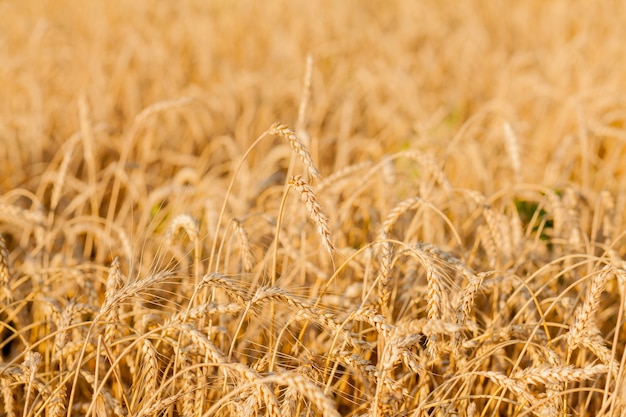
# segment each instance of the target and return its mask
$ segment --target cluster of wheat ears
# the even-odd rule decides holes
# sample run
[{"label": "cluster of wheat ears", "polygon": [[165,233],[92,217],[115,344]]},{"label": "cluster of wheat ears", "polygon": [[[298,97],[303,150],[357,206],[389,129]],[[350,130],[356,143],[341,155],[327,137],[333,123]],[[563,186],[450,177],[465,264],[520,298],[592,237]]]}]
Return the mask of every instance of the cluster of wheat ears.
[{"label": "cluster of wheat ears", "polygon": [[[531,20],[541,2],[531,1],[502,16],[496,6],[476,0],[473,7],[454,9],[434,1],[421,4],[442,27],[418,19],[424,11],[408,2],[324,4],[335,12],[319,33],[320,20],[288,22],[285,16],[301,16],[289,6],[184,1],[177,11],[164,4],[142,12],[100,4],[91,13],[70,0],[60,15],[54,6],[3,7],[4,45],[12,58],[0,65],[0,93],[8,95],[0,137],[0,414],[9,417],[60,416],[269,416],[617,416],[626,413],[625,317],[626,99],[594,85],[598,73],[611,88],[625,85],[621,75],[612,76],[598,60],[582,63],[573,56],[592,52],[622,62],[610,35],[575,20],[567,2],[555,1],[543,22]],[[511,51],[539,48],[533,36],[562,30],[583,35],[554,40],[549,60]],[[113,25],[109,32],[86,25],[78,42],[62,15],[100,17]],[[213,32],[189,24],[182,18],[208,18],[226,46],[205,47]],[[574,10],[607,23],[619,7],[616,2],[600,17],[578,2]],[[63,75],[73,56],[84,60],[71,75]],[[367,23],[362,31],[343,24],[355,18]],[[133,31],[123,24],[129,13],[138,15]],[[268,80],[273,69],[290,81]],[[293,38],[276,35],[281,22]],[[193,78],[208,85],[180,87]],[[504,39],[507,30],[528,37]],[[253,42],[236,28],[258,34]],[[262,68],[250,72],[245,59]],[[202,60],[205,52],[222,64]],[[156,83],[147,68],[163,76]],[[499,97],[483,104],[485,94]]]}]

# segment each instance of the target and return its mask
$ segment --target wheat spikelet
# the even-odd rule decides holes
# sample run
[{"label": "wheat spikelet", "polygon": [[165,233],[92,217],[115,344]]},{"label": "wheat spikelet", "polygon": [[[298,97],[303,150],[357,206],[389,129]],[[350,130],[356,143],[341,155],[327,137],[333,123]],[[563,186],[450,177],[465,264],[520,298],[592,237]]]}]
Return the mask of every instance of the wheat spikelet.
[{"label": "wheat spikelet", "polygon": [[[431,245],[418,243],[404,252],[415,258],[426,271],[427,291],[426,297],[427,309],[427,317],[431,320],[437,321],[444,319],[448,320],[451,314],[449,305],[450,301],[446,294],[444,283],[445,272],[438,266],[437,261],[446,257],[445,253],[438,250]],[[438,347],[439,335],[433,334],[428,339],[427,343],[429,352],[432,358],[437,356],[439,349]],[[470,273],[468,268],[460,268],[465,273]]]},{"label": "wheat spikelet", "polygon": [[329,254],[332,254],[333,250],[332,236],[329,227],[329,220],[318,201],[312,188],[312,187],[302,180],[300,176],[295,176],[290,179],[289,184],[299,192],[301,200],[304,202],[308,214],[311,219],[316,225],[324,247]]},{"label": "wheat spikelet", "polygon": [[303,142],[297,137],[295,133],[286,126],[279,123],[274,123],[269,130],[269,134],[280,136],[287,140],[294,151],[300,158],[303,163],[306,167],[310,176],[316,179],[320,177],[319,172],[315,165],[307,148]]}]

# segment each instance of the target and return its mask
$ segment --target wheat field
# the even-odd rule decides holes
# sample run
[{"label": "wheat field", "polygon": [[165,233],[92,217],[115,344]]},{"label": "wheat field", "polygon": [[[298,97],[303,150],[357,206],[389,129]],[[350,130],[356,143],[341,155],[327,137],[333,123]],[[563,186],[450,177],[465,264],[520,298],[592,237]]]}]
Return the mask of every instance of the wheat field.
[{"label": "wheat field", "polygon": [[618,0],[439,1],[367,0],[328,1],[181,0],[177,2],[74,0],[0,1],[0,416],[120,416],[137,417],[290,416],[459,416],[626,416],[625,294],[626,288],[626,32],[626,4]]}]

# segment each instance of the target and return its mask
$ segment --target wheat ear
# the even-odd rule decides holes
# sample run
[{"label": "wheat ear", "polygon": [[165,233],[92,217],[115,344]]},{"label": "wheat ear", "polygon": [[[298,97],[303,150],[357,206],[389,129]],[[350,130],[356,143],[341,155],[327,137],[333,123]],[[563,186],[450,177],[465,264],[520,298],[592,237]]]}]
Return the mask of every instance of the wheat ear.
[{"label": "wheat ear", "polygon": [[[109,269],[105,293],[105,304],[110,303],[112,299],[120,288],[122,287],[124,283],[123,276],[121,272],[119,260],[115,257]],[[113,306],[106,314],[106,321],[104,341],[107,346],[111,346],[112,343],[116,336],[117,324],[119,321],[119,309],[115,306]]]},{"label": "wheat ear", "polygon": [[9,304],[13,301],[14,297],[10,284],[11,284],[11,277],[9,263],[9,252],[4,238],[0,233],[0,288],[4,293],[5,300],[5,304]]},{"label": "wheat ear", "polygon": [[506,121],[503,125],[503,127],[506,149],[508,155],[511,163],[511,167],[513,170],[515,181],[517,183],[521,182],[522,175],[521,174],[521,161],[518,141],[514,131],[509,123]]},{"label": "wheat ear", "polygon": [[243,226],[242,222],[238,219],[233,219],[233,222],[236,236],[239,243],[241,253],[242,265],[244,272],[249,272],[253,270],[254,264],[254,257],[252,251],[249,237],[246,231]]},{"label": "wheat ear", "polygon": [[603,364],[598,365],[588,366],[584,368],[576,368],[572,365],[555,367],[545,365],[523,369],[518,371],[511,375],[511,378],[518,380],[527,384],[538,385],[545,385],[579,381],[587,379],[593,379],[599,374],[608,373],[608,366]]},{"label": "wheat ear", "polygon": [[31,397],[37,372],[42,359],[41,355],[37,352],[28,351],[25,356],[25,359],[23,363],[23,366],[28,369],[28,381],[25,390],[24,410],[28,410]]},{"label": "wheat ear", "polygon": [[144,398],[149,398],[154,395],[157,390],[159,369],[159,365],[157,359],[157,353],[152,343],[148,340],[144,340],[142,347],[143,364],[144,386]]},{"label": "wheat ear", "polygon": [[67,388],[64,382],[61,379],[60,385],[52,395],[49,404],[49,417],[61,417],[65,416],[66,408],[65,404],[67,400]]},{"label": "wheat ear", "polygon": [[577,310],[574,323],[571,327],[567,339],[568,349],[570,352],[580,346],[584,338],[590,336],[590,329],[595,327],[592,321],[596,314],[600,301],[601,294],[604,290],[609,274],[613,273],[613,266],[607,265],[601,271],[592,277],[591,284],[588,289],[585,301]]},{"label": "wheat ear", "polygon": [[401,216],[409,210],[416,208],[425,203],[420,197],[413,197],[403,201],[398,204],[390,211],[382,225],[378,240],[381,242],[380,265],[380,274],[378,286],[378,293],[380,300],[382,313],[387,317],[389,314],[389,299],[390,295],[389,284],[391,276],[393,264],[394,250],[393,243],[389,241],[389,235]]},{"label": "wheat ear", "polygon": [[201,256],[200,229],[198,222],[190,215],[183,214],[174,218],[166,234],[166,240],[169,246],[172,242],[172,241],[178,230],[182,228],[194,245],[194,261],[195,285],[197,285],[200,279],[201,271],[201,267],[200,260]]},{"label": "wheat ear", "polygon": [[3,402],[4,408],[4,412],[6,417],[17,417],[15,409],[15,399],[14,399],[10,383],[4,376],[0,378],[0,382],[2,393]]},{"label": "wheat ear", "polygon": [[320,175],[305,144],[299,139],[293,131],[286,126],[279,123],[275,123],[270,127],[269,132],[270,134],[280,136],[287,140],[294,151],[299,157],[307,169],[312,178],[318,179]]},{"label": "wheat ear", "polygon": [[289,180],[289,185],[296,189],[300,195],[301,200],[305,203],[307,212],[312,221],[316,224],[318,232],[322,240],[322,242],[324,247],[331,255],[334,249],[329,228],[329,220],[318,201],[312,187],[302,180],[301,176],[294,176]]}]

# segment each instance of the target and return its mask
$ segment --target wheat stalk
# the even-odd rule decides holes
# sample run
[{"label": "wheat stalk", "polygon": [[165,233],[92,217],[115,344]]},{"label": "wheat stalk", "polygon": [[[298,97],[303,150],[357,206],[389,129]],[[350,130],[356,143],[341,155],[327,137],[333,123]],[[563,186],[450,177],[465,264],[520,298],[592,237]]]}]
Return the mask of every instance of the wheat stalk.
[{"label": "wheat stalk", "polygon": [[308,104],[310,100],[313,68],[313,56],[309,53],[306,58],[306,70],[303,79],[302,93],[301,94],[296,125],[296,131],[299,136],[303,138],[303,143],[306,147],[310,147],[310,139],[305,129],[305,121]]}]

